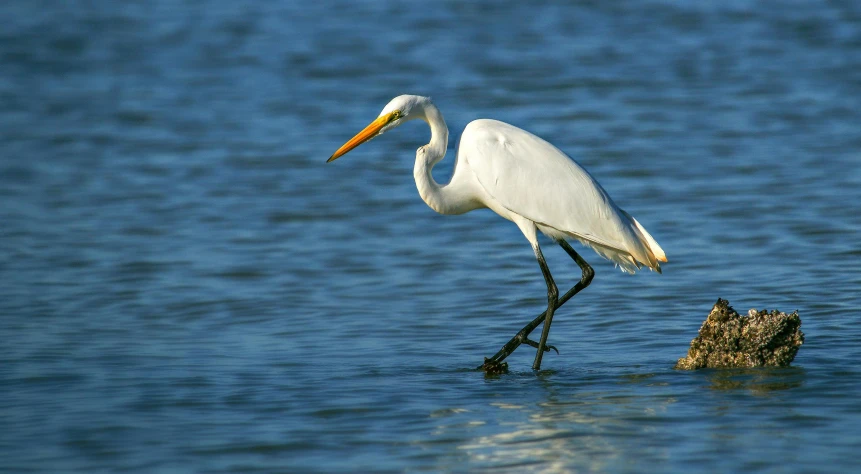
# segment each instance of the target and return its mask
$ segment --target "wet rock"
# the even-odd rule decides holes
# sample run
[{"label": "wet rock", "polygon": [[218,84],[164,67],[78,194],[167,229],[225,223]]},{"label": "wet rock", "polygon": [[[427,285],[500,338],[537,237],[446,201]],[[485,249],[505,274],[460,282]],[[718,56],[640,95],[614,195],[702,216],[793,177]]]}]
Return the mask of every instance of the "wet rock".
[{"label": "wet rock", "polygon": [[746,316],[740,316],[729,304],[726,300],[719,299],[699,330],[698,336],[692,340],[687,356],[678,360],[675,369],[692,370],[702,368],[745,368],[767,366],[788,366],[794,358],[804,340],[804,335],[800,330],[801,321],[797,311],[789,314],[775,310],[771,312],[751,309]]}]

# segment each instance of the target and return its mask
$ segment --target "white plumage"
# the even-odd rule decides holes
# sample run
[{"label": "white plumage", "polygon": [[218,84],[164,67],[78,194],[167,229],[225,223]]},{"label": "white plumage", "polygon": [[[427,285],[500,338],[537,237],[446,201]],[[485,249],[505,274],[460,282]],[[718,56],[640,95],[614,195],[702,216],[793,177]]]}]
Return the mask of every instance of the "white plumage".
[{"label": "white plumage", "polygon": [[[441,214],[460,214],[478,208],[488,208],[517,225],[531,244],[543,272],[548,289],[548,309],[525,328],[490,360],[495,371],[507,355],[524,341],[538,348],[533,369],[539,368],[554,310],[591,281],[592,269],[564,240],[574,239],[591,248],[629,273],[633,273],[643,265],[655,271],[661,272],[660,262],[667,262],[665,254],[653,237],[632,217],[617,206],[602,187],[583,167],[550,143],[524,130],[496,120],[482,119],[469,123],[461,136],[452,177],[448,184],[440,185],[432,178],[432,167],[445,157],[449,132],[441,114],[428,97],[402,95],[389,102],[374,121],[332,155],[328,161],[333,161],[363,143],[412,119],[423,119],[431,127],[431,141],[417,150],[414,175],[419,194],[430,207]],[[583,280],[560,301],[555,283],[543,257],[536,235],[539,230],[562,245],[583,270]],[[532,342],[526,337],[543,320],[544,328],[540,342]]]},{"label": "white plumage", "polygon": [[633,218],[618,207],[595,179],[581,166],[550,143],[524,130],[496,120],[480,119],[470,123],[463,132],[457,157],[473,172],[475,178],[490,198],[510,212],[535,223],[538,229],[553,239],[573,238],[590,247],[604,257],[618,264],[624,270],[632,274],[642,264],[660,272],[660,261],[667,261],[664,252],[654,240]]}]

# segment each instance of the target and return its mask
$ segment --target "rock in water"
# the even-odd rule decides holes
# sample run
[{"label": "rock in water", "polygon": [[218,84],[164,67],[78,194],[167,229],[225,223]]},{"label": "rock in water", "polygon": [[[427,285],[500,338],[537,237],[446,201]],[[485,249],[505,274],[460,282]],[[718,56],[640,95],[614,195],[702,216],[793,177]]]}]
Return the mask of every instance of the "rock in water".
[{"label": "rock in water", "polygon": [[794,358],[804,340],[804,335],[800,330],[801,320],[796,311],[790,314],[783,313],[776,310],[769,312],[750,309],[747,316],[740,316],[726,301],[719,298],[700,329],[697,337],[693,339],[687,356],[678,360],[675,369],[692,370],[702,368],[745,368],[767,366],[788,366]]}]

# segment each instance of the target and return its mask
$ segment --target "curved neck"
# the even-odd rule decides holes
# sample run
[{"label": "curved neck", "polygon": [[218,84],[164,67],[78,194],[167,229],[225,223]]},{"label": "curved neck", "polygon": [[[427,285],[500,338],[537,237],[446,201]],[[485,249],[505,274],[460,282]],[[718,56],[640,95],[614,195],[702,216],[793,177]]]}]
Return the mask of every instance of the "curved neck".
[{"label": "curved neck", "polygon": [[431,140],[426,146],[427,155],[429,158],[430,167],[432,167],[438,162],[442,160],[445,156],[448,142],[448,129],[444,119],[440,111],[434,104],[428,102],[424,108],[424,119],[429,125],[431,129]]},{"label": "curved neck", "polygon": [[467,206],[468,202],[460,197],[456,190],[451,188],[451,184],[441,185],[436,182],[432,175],[432,170],[435,164],[442,160],[445,156],[448,142],[448,129],[440,111],[431,102],[425,102],[422,114],[418,116],[429,124],[431,131],[431,139],[429,143],[417,150],[414,171],[414,176],[419,193],[426,204],[440,214],[459,214],[474,208],[471,206]]}]

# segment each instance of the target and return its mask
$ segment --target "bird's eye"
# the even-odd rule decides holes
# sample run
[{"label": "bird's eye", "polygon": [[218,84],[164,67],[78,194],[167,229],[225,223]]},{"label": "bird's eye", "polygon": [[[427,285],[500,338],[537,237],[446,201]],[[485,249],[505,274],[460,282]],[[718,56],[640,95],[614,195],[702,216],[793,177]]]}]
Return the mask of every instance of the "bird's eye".
[{"label": "bird's eye", "polygon": [[401,113],[399,110],[395,110],[392,114],[392,120],[396,120],[400,118],[401,118]]}]

